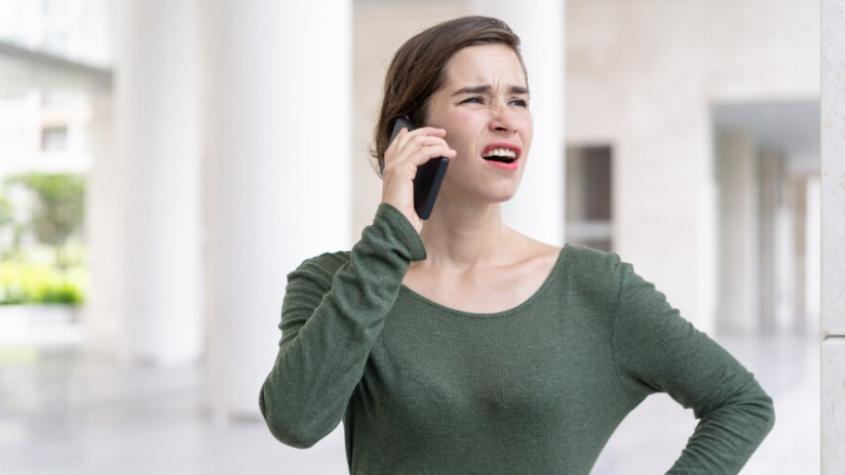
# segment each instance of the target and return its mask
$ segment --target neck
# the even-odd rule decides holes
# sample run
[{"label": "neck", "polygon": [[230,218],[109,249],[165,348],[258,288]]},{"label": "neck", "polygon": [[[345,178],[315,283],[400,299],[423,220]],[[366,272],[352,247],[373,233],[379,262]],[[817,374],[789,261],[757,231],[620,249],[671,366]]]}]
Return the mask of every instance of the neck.
[{"label": "neck", "polygon": [[502,221],[500,204],[485,202],[473,203],[457,200],[447,200],[440,196],[430,217],[423,226],[421,237],[426,249],[427,259],[419,263],[419,267],[440,272],[463,272],[483,269],[502,264],[513,238],[512,232]]}]

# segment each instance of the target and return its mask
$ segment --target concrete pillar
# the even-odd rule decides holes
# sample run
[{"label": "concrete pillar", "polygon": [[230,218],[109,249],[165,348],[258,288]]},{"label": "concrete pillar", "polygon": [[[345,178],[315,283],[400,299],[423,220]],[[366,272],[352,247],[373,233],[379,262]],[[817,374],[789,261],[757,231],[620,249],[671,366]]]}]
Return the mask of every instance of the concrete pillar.
[{"label": "concrete pillar", "polygon": [[821,334],[821,269],[821,240],[820,236],[821,230],[821,190],[819,174],[808,176],[806,193],[807,209],[805,239],[806,245],[806,259],[804,265],[806,269],[806,307],[808,322],[808,327],[813,334]]},{"label": "concrete pillar", "polygon": [[719,260],[717,328],[719,332],[753,335],[757,330],[759,325],[759,277],[758,273],[759,249],[758,175],[756,171],[757,159],[757,145],[751,132],[738,130],[725,130],[717,133],[716,155],[717,165],[717,178],[719,185]]},{"label": "concrete pillar", "polygon": [[88,146],[93,158],[91,167],[87,174],[85,218],[86,234],[88,244],[89,290],[83,312],[86,340],[85,351],[90,354],[126,357],[126,325],[125,230],[123,223],[124,196],[122,191],[124,172],[123,157],[116,153],[114,118],[114,96],[110,92],[91,95],[91,116],[86,130]]},{"label": "concrete pillar", "polygon": [[470,4],[475,13],[498,18],[506,22],[522,41],[521,51],[528,73],[528,81],[532,99],[533,137],[528,163],[518,193],[502,206],[504,220],[511,226],[528,235],[545,242],[560,245],[564,242],[565,207],[564,202],[565,193],[564,90],[564,32],[565,0],[541,0],[530,2],[515,2],[503,0],[473,0]]},{"label": "concrete pillar", "polygon": [[793,226],[795,218],[792,213],[795,198],[794,191],[790,185],[790,176],[788,171],[789,155],[782,151],[779,158],[780,165],[779,170],[778,184],[781,196],[776,213],[776,234],[777,238],[775,250],[777,289],[775,304],[775,320],[777,331],[782,334],[791,333],[796,319],[795,312],[796,287],[799,283],[796,278]]},{"label": "concrete pillar", "polygon": [[274,363],[281,335],[278,328],[287,275],[306,258],[325,252],[348,250],[353,244],[351,194],[352,143],[351,98],[352,76],[352,1],[299,2],[214,0],[204,3],[205,93],[205,203],[207,282],[206,314],[207,319],[206,403],[214,416],[260,417],[258,405],[259,389]]},{"label": "concrete pillar", "polygon": [[125,167],[123,179],[119,181],[125,193],[124,221],[126,242],[125,256],[127,357],[134,360],[147,360],[165,364],[194,360],[198,355],[201,341],[200,318],[200,198],[198,88],[196,6],[194,1],[157,2],[126,0],[120,4],[115,85],[117,136],[117,150]]},{"label": "concrete pillar", "polygon": [[791,176],[789,184],[791,189],[792,203],[790,214],[793,218],[791,231],[792,237],[792,248],[791,257],[793,261],[795,285],[794,290],[794,298],[792,310],[793,318],[789,330],[793,333],[802,335],[808,333],[807,316],[807,271],[806,267],[807,253],[807,179],[806,175]]},{"label": "concrete pillar", "polygon": [[784,328],[785,315],[792,310],[784,301],[791,302],[791,286],[784,281],[789,269],[784,264],[790,260],[782,255],[788,231],[783,225],[785,211],[783,204],[785,159],[781,152],[772,150],[762,150],[758,158],[760,182],[759,200],[760,204],[759,274],[760,288],[760,332],[765,333],[775,333]]},{"label": "concrete pillar", "polygon": [[[715,190],[711,129],[712,125],[707,105],[701,98],[706,93],[703,79],[694,75],[685,76],[684,87],[677,87],[677,78],[671,74],[653,74],[651,61],[634,61],[632,65],[631,78],[647,73],[649,80],[633,80],[625,88],[617,113],[620,132],[614,143],[614,247],[625,260],[632,262],[639,273],[665,294],[668,302],[699,330],[712,335],[715,330],[716,259],[717,235],[716,216],[717,196]],[[672,101],[665,100],[667,90],[672,90]]]},{"label": "concrete pillar", "polygon": [[821,42],[822,46],[821,93],[821,267],[822,280],[821,287],[822,336],[821,349],[821,470],[823,475],[845,474],[845,411],[845,303],[845,240],[845,162],[842,158],[845,154],[845,73],[845,13],[845,0],[821,0]]}]

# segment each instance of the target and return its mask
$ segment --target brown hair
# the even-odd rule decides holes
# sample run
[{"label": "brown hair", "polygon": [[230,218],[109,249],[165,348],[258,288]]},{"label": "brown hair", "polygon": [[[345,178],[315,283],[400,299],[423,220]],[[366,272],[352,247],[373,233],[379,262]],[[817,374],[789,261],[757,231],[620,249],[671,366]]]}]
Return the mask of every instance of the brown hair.
[{"label": "brown hair", "polygon": [[377,160],[379,177],[383,179],[384,154],[389,145],[392,121],[398,116],[407,115],[416,126],[425,126],[428,115],[428,106],[431,95],[445,83],[445,65],[456,52],[466,47],[481,44],[503,44],[511,48],[518,57],[527,81],[527,72],[519,49],[520,39],[504,22],[496,18],[481,16],[465,16],[443,22],[428,28],[409,39],[395,53],[387,72],[384,85],[384,92],[378,121],[374,131],[375,148],[370,147],[370,155]]}]

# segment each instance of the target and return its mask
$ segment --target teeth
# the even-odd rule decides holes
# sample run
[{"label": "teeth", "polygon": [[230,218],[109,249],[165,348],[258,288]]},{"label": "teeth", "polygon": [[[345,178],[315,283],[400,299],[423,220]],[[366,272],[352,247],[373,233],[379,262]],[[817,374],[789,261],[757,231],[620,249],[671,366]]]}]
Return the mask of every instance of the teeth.
[{"label": "teeth", "polygon": [[495,155],[500,156],[505,156],[513,158],[516,158],[516,154],[513,150],[504,148],[498,148],[490,151],[483,155],[483,157],[487,157]]}]

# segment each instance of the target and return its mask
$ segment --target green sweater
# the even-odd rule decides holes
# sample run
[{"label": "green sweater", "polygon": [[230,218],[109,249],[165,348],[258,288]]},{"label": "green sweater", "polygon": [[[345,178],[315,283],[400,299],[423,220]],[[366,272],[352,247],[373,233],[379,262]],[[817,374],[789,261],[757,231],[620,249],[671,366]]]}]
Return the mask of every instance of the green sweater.
[{"label": "green sweater", "polygon": [[692,408],[699,421],[684,450],[667,474],[737,474],[771,429],[775,419],[772,401],[751,373],[719,345],[680,316],[660,292],[614,253],[565,244],[550,275],[535,294],[514,308],[494,313],[474,313],[448,308],[418,294],[401,283],[411,262],[427,258],[423,242],[411,223],[394,207],[383,202],[351,251],[329,252],[307,259],[288,275],[279,328],[282,334],[278,356],[261,389],[258,404],[272,435],[286,445],[307,449],[335,429],[343,420],[348,465],[351,474],[588,474],[618,424],[649,394],[664,391],[685,408]]}]

